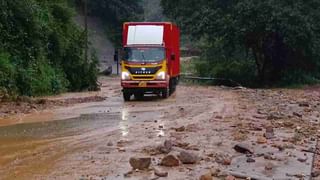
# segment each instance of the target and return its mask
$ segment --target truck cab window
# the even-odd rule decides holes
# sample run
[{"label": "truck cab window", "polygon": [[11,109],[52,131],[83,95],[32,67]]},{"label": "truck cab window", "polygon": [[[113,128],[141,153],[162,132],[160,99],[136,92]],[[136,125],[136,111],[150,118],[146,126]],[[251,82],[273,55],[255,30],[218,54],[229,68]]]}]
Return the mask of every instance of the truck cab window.
[{"label": "truck cab window", "polygon": [[124,49],[123,60],[130,62],[156,62],[161,61],[165,59],[165,52],[164,48],[139,48],[131,47],[127,47],[125,48]]}]

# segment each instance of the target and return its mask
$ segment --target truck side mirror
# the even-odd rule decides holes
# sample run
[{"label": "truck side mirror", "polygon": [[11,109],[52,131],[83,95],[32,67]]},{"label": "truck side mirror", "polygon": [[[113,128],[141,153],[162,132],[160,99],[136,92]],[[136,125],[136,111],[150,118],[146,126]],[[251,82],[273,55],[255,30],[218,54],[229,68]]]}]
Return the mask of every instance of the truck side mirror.
[{"label": "truck side mirror", "polygon": [[114,62],[118,62],[119,58],[119,55],[118,50],[115,50],[114,55]]},{"label": "truck side mirror", "polygon": [[171,60],[173,60],[174,62],[175,58],[175,54],[171,54]]}]

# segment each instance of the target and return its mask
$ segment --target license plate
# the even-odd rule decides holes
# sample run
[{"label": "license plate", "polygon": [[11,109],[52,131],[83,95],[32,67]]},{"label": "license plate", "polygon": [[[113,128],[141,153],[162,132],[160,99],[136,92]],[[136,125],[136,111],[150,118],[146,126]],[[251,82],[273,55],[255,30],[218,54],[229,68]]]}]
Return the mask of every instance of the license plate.
[{"label": "license plate", "polygon": [[139,83],[139,87],[146,87],[147,86],[147,82],[146,81],[142,81]]}]

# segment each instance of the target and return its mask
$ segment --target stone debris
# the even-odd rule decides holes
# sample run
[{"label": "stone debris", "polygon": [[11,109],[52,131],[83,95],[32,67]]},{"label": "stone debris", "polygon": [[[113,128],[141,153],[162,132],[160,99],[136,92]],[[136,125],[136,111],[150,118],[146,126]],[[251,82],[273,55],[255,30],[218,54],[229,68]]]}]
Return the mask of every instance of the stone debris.
[{"label": "stone debris", "polygon": [[265,170],[268,171],[272,170],[274,168],[274,164],[273,164],[269,162],[269,164],[268,162],[265,166]]},{"label": "stone debris", "polygon": [[266,128],[266,133],[265,131],[264,137],[267,139],[273,139],[275,136],[273,127],[270,127],[270,126]]},{"label": "stone debris", "polygon": [[161,144],[158,148],[158,150],[162,153],[163,153],[167,154],[171,152],[173,145],[173,144],[170,140],[166,140],[162,146]]},{"label": "stone debris", "polygon": [[246,162],[248,163],[252,163],[256,162],[255,159],[254,159],[250,157],[248,158],[247,158]]},{"label": "stone debris", "polygon": [[253,154],[253,151],[249,145],[241,143],[242,144],[238,144],[234,146],[234,150],[240,153],[247,154]]},{"label": "stone debris", "polygon": [[206,173],[202,175],[201,174],[200,180],[213,180],[213,177],[211,172],[208,172]]},{"label": "stone debris", "polygon": [[180,163],[178,158],[175,156],[171,154],[166,156],[162,159],[160,164],[163,166],[164,166],[170,167],[179,166]]},{"label": "stone debris", "polygon": [[185,126],[182,126],[178,128],[175,128],[175,131],[178,132],[182,132],[186,130]]},{"label": "stone debris", "polygon": [[159,169],[155,168],[154,169],[154,174],[159,177],[167,177],[168,176],[168,172],[164,171],[160,171]]},{"label": "stone debris", "polygon": [[302,163],[306,162],[308,159],[308,157],[303,157],[305,158],[298,158],[297,160]]},{"label": "stone debris", "polygon": [[318,171],[313,171],[311,174],[311,175],[313,178],[318,177],[320,176],[320,170],[316,170]]},{"label": "stone debris", "polygon": [[300,113],[298,112],[293,112],[293,115],[298,117],[301,118],[304,116]]},{"label": "stone debris", "polygon": [[181,151],[178,157],[183,164],[195,164],[198,160],[199,159],[197,155],[191,152],[183,151]]},{"label": "stone debris", "polygon": [[135,169],[142,170],[148,169],[151,163],[151,158],[149,157],[141,157],[143,158],[135,157],[131,157],[129,161],[130,165],[131,165],[132,169],[137,170]]},{"label": "stone debris", "polygon": [[225,180],[235,180],[237,179],[233,176],[230,175],[226,177]]},{"label": "stone debris", "polygon": [[266,144],[267,143],[267,139],[264,137],[258,137],[257,139],[257,143],[260,144]]},{"label": "stone debris", "polygon": [[118,151],[121,152],[126,152],[126,149],[121,147],[122,148],[118,148]]}]

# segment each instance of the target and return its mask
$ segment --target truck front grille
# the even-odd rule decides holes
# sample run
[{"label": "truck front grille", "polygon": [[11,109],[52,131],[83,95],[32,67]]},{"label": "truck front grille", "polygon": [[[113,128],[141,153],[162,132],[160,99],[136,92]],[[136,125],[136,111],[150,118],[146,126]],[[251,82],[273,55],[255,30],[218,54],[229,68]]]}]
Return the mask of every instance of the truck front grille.
[{"label": "truck front grille", "polygon": [[137,80],[153,80],[154,78],[154,76],[139,76],[136,75],[132,77],[134,78],[132,79]]},{"label": "truck front grille", "polygon": [[127,68],[129,72],[133,75],[146,75],[151,74],[149,75],[153,74],[152,75],[157,73],[159,69],[160,70],[162,67],[163,66],[159,66],[155,67],[126,67],[126,70]]}]

